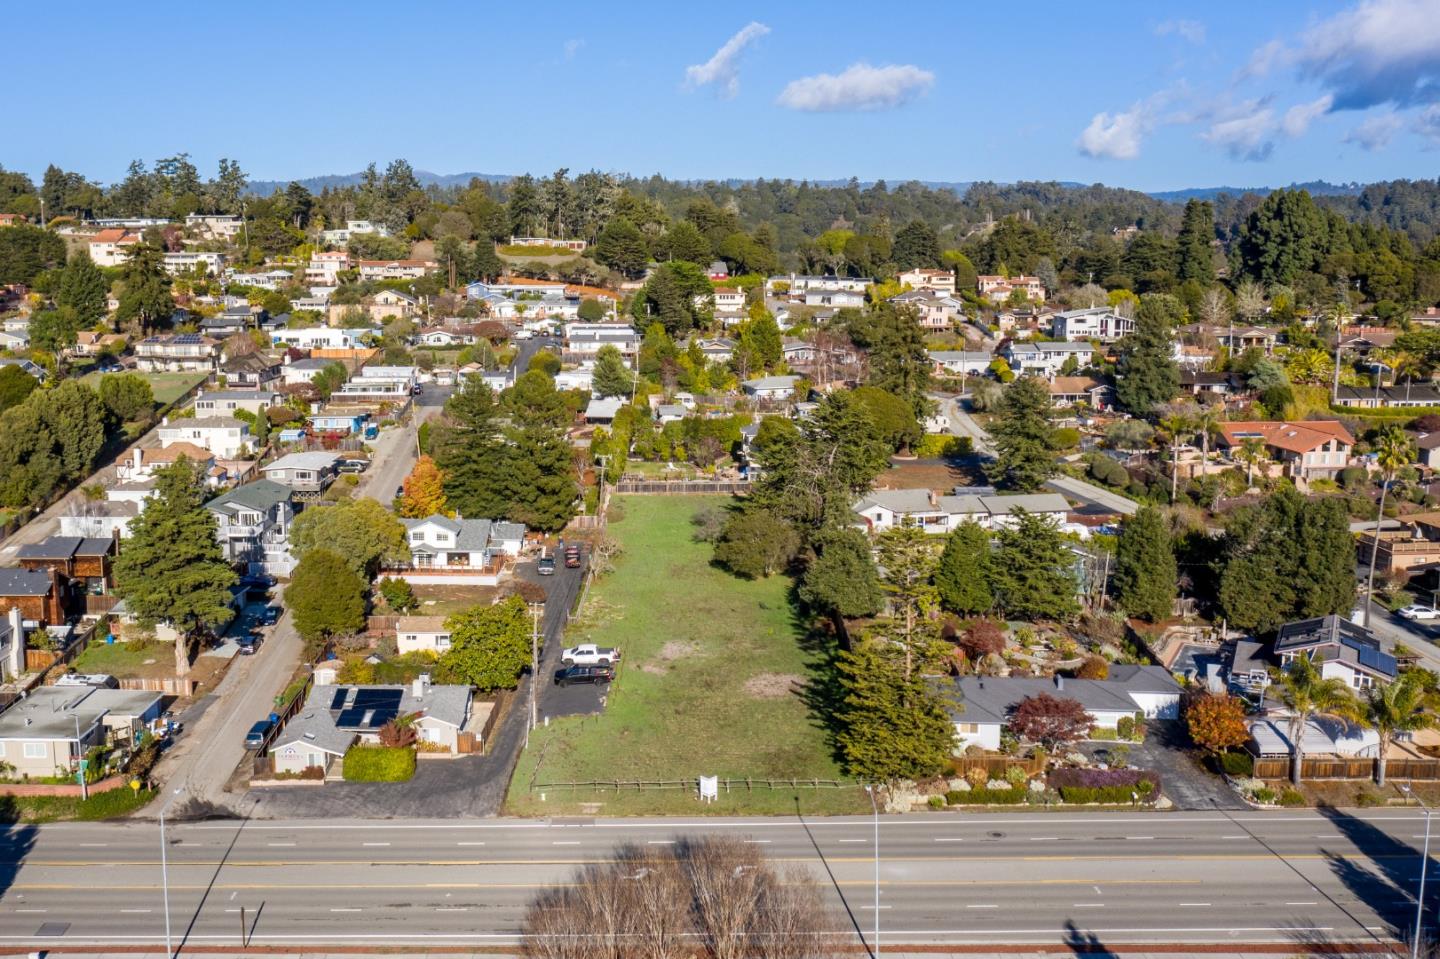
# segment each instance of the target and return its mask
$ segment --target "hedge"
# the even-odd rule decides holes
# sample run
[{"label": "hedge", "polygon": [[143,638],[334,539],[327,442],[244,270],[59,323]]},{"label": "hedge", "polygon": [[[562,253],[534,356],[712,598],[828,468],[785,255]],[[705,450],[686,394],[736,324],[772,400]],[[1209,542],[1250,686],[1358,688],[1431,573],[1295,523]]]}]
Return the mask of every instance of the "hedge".
[{"label": "hedge", "polygon": [[1253,758],[1249,753],[1239,752],[1223,752],[1217,758],[1221,771],[1230,776],[1247,778],[1253,776],[1254,766]]},{"label": "hedge", "polygon": [[1149,801],[1157,797],[1152,783],[1146,780],[1131,786],[1084,787],[1074,786],[1059,787],[1059,792],[1063,801],[1072,804],[1129,804],[1135,801],[1137,794],[1140,801]]},{"label": "hedge", "polygon": [[946,793],[946,801],[948,805],[1020,805],[1026,802],[1029,791],[1023,788],[999,789],[975,788],[968,791],[951,791]]},{"label": "hedge", "polygon": [[1152,770],[1134,769],[1111,769],[1065,768],[1053,771],[1047,777],[1048,786],[1059,791],[1066,802],[1086,803],[1091,802],[1131,802],[1131,792],[1139,792],[1145,799],[1153,799],[1159,796],[1161,789],[1160,775]]},{"label": "hedge", "polygon": [[1371,408],[1349,407],[1331,404],[1330,411],[1338,416],[1360,419],[1379,419],[1383,420],[1416,418],[1429,414],[1440,414],[1440,406],[1390,407]]},{"label": "hedge", "polygon": [[416,769],[415,751],[407,747],[357,746],[348,749],[343,760],[343,775],[345,780],[360,782],[402,782],[411,779]]}]

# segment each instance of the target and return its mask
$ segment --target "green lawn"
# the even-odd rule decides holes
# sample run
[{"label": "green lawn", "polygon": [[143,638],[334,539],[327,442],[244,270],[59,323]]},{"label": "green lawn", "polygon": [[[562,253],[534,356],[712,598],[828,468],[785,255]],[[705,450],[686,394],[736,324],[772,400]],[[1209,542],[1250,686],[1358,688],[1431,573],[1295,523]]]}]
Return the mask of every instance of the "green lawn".
[{"label": "green lawn", "polygon": [[790,582],[782,576],[759,582],[740,580],[710,565],[711,546],[693,542],[690,518],[702,507],[724,505],[724,497],[620,497],[623,518],[610,527],[624,548],[615,572],[597,582],[582,616],[568,630],[566,644],[590,641],[621,648],[624,658],[602,716],[566,719],[537,730],[513,777],[508,808],[519,815],[556,814],[586,808],[606,815],[686,812],[795,814],[797,807],[807,813],[857,812],[870,807],[859,789],[760,789],[722,793],[717,803],[701,807],[691,791],[602,791],[547,788],[545,801],[533,784],[596,780],[679,780],[697,776],[844,779],[818,723],[794,687],[811,679],[814,657],[804,649],[805,632],[788,599]]},{"label": "green lawn", "polygon": [[[140,373],[136,374],[149,381],[157,404],[164,405],[176,400],[207,378],[205,373],[189,372],[161,372],[157,373]],[[102,374],[95,372],[84,375],[81,381],[92,388],[98,390],[100,381],[104,378]]]},{"label": "green lawn", "polygon": [[106,645],[102,637],[96,637],[71,664],[76,672],[87,674],[105,674],[121,677],[137,677],[147,674],[147,660],[165,664],[167,668],[173,666],[174,655],[170,644],[130,641]]}]

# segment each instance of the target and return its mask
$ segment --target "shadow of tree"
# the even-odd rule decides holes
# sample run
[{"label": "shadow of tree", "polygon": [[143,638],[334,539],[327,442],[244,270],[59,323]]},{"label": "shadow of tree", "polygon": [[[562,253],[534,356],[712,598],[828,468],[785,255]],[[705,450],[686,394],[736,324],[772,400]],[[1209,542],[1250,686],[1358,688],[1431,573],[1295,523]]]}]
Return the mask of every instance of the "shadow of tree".
[{"label": "shadow of tree", "polygon": [[[1332,873],[1356,898],[1387,923],[1394,938],[1407,941],[1413,929],[1413,920],[1420,868],[1420,851],[1418,847],[1395,838],[1368,822],[1337,808],[1322,805],[1318,811],[1367,858],[1365,864],[1332,851],[1323,852]],[[1433,928],[1436,891],[1427,879],[1426,898],[1427,928]],[[1432,865],[1429,878],[1434,878]]]},{"label": "shadow of tree", "polygon": [[[38,837],[38,829],[33,825],[20,823],[20,810],[14,797],[0,795],[0,824],[4,824],[0,837],[0,868],[0,896],[9,899],[9,892],[26,858],[31,851]],[[23,894],[19,894],[19,900],[23,903]]]},{"label": "shadow of tree", "polygon": [[1119,959],[1118,955],[1107,947],[1094,932],[1080,929],[1072,919],[1066,919],[1064,943],[1076,956],[1085,956],[1089,959]]}]

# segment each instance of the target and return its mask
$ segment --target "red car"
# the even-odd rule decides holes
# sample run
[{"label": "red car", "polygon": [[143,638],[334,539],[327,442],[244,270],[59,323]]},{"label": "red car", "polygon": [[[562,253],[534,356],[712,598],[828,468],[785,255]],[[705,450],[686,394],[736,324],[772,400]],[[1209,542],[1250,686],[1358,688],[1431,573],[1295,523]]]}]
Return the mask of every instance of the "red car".
[{"label": "red car", "polygon": [[579,568],[581,564],[581,555],[579,546],[567,546],[565,550],[565,566],[568,568]]}]

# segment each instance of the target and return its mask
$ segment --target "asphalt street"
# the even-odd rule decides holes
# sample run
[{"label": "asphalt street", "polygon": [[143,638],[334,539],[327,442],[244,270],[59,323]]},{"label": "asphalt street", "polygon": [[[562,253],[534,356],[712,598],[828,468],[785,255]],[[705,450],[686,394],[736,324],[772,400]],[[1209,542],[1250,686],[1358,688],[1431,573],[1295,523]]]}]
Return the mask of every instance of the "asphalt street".
[{"label": "asphalt street", "polygon": [[[1240,944],[1387,940],[1413,918],[1423,820],[1415,809],[1357,812],[925,815],[881,817],[879,909],[884,946],[1019,944]],[[772,860],[804,869],[823,889],[833,930],[855,937],[875,922],[874,823],[869,817],[706,820],[693,820],[206,822],[171,824],[166,834],[172,931],[177,942],[213,948],[237,945],[243,908],[253,945],[340,949],[361,945],[498,946],[516,944],[526,903],[547,886],[569,881],[579,864],[606,859],[618,844],[665,845],[707,833],[739,837]],[[156,823],[16,826],[0,845],[0,947],[134,947],[163,942],[165,913]]]}]

